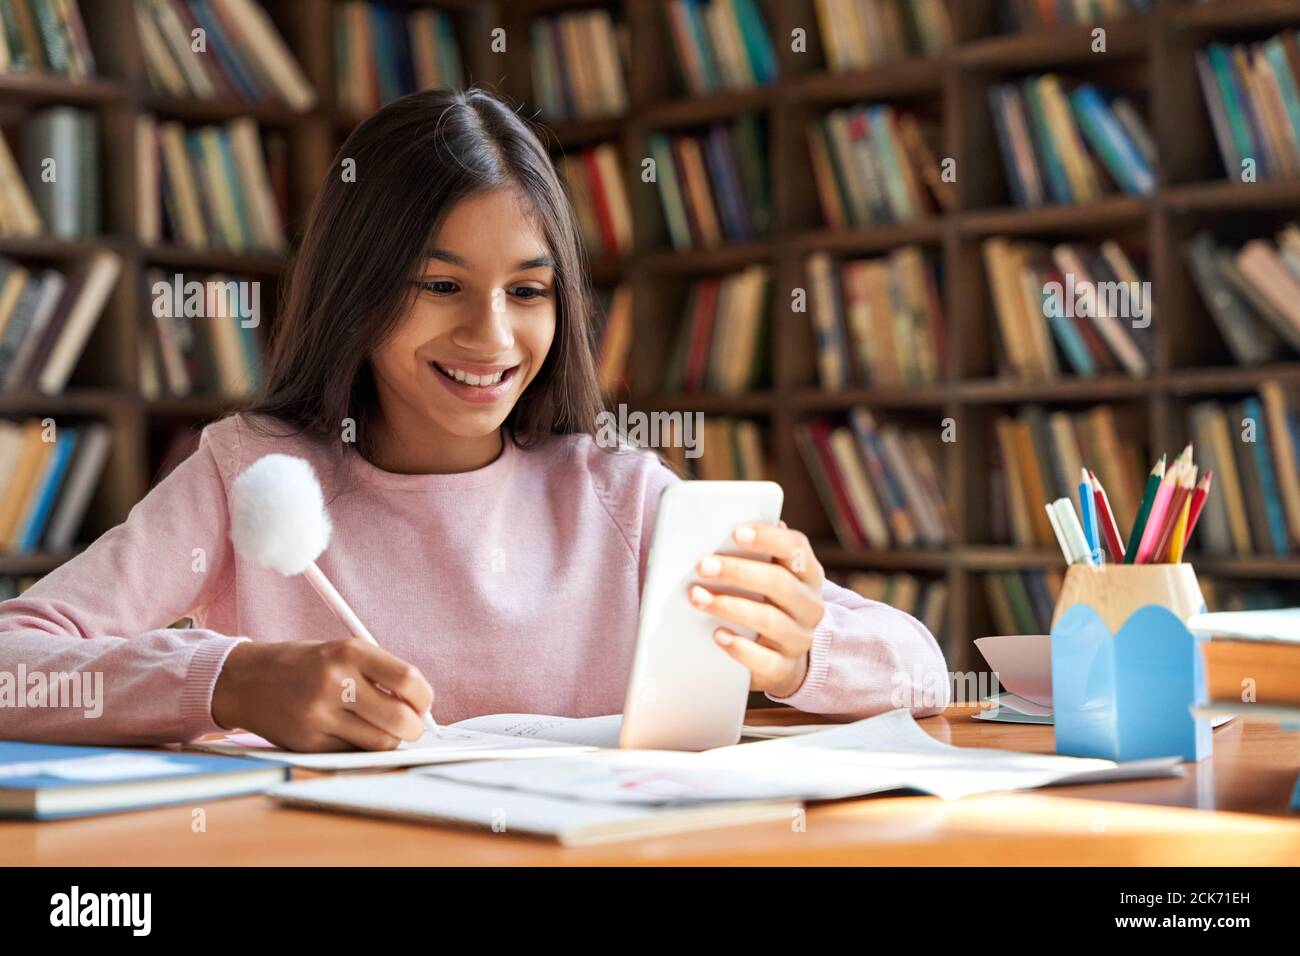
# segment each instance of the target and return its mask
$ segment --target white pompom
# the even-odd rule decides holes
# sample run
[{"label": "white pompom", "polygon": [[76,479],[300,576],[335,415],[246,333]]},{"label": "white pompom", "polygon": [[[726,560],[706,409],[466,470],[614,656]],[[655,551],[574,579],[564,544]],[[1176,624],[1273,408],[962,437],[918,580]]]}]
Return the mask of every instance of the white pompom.
[{"label": "white pompom", "polygon": [[261,457],[236,478],[232,492],[231,539],[237,552],[246,559],[289,576],[299,574],[326,549],[331,535],[331,523],[325,509],[322,490],[310,464],[302,458],[281,454],[272,454]]}]

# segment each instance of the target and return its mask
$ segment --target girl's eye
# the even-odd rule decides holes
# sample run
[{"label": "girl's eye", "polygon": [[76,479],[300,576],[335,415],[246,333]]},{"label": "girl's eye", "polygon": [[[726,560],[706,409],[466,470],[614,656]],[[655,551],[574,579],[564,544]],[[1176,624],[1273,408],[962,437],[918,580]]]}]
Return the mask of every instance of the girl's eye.
[{"label": "girl's eye", "polygon": [[456,283],[450,280],[426,280],[419,283],[420,288],[435,295],[449,295],[454,293],[458,288]]},{"label": "girl's eye", "polygon": [[543,298],[547,296],[547,290],[543,288],[530,287],[524,286],[519,286],[511,289],[510,291],[513,296],[525,300],[531,300]]}]

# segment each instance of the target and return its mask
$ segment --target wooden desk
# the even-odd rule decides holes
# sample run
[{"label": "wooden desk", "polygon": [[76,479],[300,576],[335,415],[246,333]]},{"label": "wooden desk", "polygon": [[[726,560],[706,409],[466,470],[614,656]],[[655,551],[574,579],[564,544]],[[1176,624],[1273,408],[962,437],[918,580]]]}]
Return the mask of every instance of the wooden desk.
[{"label": "wooden desk", "polygon": [[[1215,731],[1213,759],[1187,767],[1186,778],[1126,782],[971,798],[950,803],[927,797],[868,798],[811,807],[802,833],[786,823],[754,825],[583,849],[565,849],[541,840],[282,808],[260,796],[206,803],[206,832],[192,832],[192,806],[48,823],[0,822],[0,865],[564,865],[685,864],[1188,865],[1300,864],[1300,817],[1287,809],[1300,766],[1300,735],[1282,733],[1276,726],[1235,721]],[[1051,729],[1042,726],[984,723],[970,719],[971,707],[957,707],[919,724],[936,738],[953,744],[1039,752],[1052,751]],[[752,710],[751,723],[808,722],[808,716],[786,710]]]}]

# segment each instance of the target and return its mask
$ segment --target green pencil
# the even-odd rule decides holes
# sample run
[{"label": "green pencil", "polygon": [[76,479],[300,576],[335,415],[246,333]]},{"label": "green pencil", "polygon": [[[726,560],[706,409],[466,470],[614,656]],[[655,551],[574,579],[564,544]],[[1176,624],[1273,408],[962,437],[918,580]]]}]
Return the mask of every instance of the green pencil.
[{"label": "green pencil", "polygon": [[1166,470],[1166,457],[1163,453],[1150,473],[1140,504],[1138,513],[1136,517],[1125,548],[1124,563],[1129,564],[1135,563],[1138,547],[1143,535],[1153,502]]}]

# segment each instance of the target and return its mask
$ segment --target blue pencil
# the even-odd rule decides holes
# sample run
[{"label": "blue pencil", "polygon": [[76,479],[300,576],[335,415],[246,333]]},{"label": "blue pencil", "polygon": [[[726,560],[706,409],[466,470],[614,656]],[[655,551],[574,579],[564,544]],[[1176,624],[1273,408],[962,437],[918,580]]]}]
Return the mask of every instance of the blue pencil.
[{"label": "blue pencil", "polygon": [[1091,482],[1086,469],[1082,469],[1082,479],[1079,486],[1080,504],[1080,509],[1085,537],[1092,556],[1092,563],[1098,566],[1102,564],[1103,559],[1101,551],[1098,517],[1095,498]]}]

